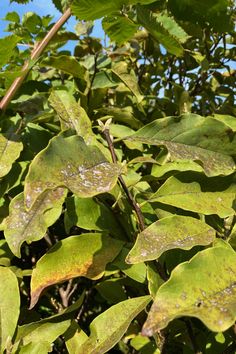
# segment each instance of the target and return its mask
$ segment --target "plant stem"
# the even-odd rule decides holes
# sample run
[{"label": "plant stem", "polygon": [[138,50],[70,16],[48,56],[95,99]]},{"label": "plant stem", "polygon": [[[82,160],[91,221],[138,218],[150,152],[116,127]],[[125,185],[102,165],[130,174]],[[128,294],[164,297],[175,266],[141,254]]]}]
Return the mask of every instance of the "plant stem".
[{"label": "plant stem", "polygon": [[184,321],[186,325],[189,337],[192,344],[193,349],[195,354],[202,354],[202,353],[198,347],[193,330],[192,325],[190,320],[187,319],[185,320]]},{"label": "plant stem", "polygon": [[[125,182],[122,176],[119,176],[118,179],[124,191],[127,196],[128,200],[130,204],[133,208],[136,214],[138,221],[140,229],[142,232],[145,228],[144,218],[139,206],[136,202],[125,183]],[[117,163],[117,160],[109,130],[108,128],[105,128],[103,132],[104,135],[108,144],[109,149],[110,151],[113,163]]]},{"label": "plant stem", "polygon": [[40,43],[37,43],[31,54],[30,59],[25,62],[23,67],[22,70],[22,75],[16,78],[8,90],[3,98],[0,103],[0,111],[4,112],[13,98],[17,91],[20,87],[28,74],[31,68],[30,65],[30,60],[37,60],[45,49],[46,48],[50,41],[55,35],[58,31],[69,18],[71,15],[71,10],[68,8],[65,12],[55,24]]}]

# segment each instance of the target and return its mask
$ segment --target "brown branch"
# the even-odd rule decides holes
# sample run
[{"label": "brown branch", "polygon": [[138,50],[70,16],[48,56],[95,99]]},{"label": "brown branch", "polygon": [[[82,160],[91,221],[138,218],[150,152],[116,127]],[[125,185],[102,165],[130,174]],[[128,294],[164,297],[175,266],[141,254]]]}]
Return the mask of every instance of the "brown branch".
[{"label": "brown branch", "polygon": [[59,292],[62,302],[63,307],[66,308],[68,307],[70,298],[74,292],[77,288],[77,284],[73,284],[75,285],[73,286],[72,287],[73,279],[70,279],[67,284],[66,288],[65,289],[62,287],[59,288]]},{"label": "brown branch", "polygon": [[[124,191],[127,196],[128,200],[130,204],[133,208],[136,214],[138,221],[140,229],[142,232],[145,228],[144,218],[139,206],[136,202],[125,183],[125,182],[122,176],[119,176],[118,179]],[[109,149],[111,154],[113,163],[117,163],[117,160],[109,130],[109,128],[105,127],[105,130],[104,128],[103,133],[105,137],[108,144]]]},{"label": "brown branch", "polygon": [[55,35],[58,31],[69,18],[71,15],[71,10],[67,9],[65,12],[55,24],[47,34],[41,42],[36,45],[31,54],[30,58],[31,59],[26,61],[22,69],[22,75],[14,80],[14,81],[8,90],[3,98],[0,103],[0,111],[4,112],[20,87],[31,69],[30,62],[38,59],[49,43],[50,41]]}]

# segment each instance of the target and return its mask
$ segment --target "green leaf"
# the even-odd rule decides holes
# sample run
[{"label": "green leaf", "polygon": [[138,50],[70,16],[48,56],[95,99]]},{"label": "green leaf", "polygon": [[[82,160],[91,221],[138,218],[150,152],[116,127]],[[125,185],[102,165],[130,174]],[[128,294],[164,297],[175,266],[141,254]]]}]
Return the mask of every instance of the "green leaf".
[{"label": "green leaf", "polygon": [[115,0],[111,1],[103,0],[74,0],[71,7],[72,13],[80,19],[83,20],[94,20],[118,11],[122,9],[123,5],[130,5],[139,3],[143,4],[147,4],[152,3],[156,0]]},{"label": "green leaf", "polygon": [[66,347],[69,353],[69,354],[73,354],[78,353],[80,346],[86,341],[88,337],[85,333],[79,326],[76,321],[72,321],[72,323],[70,327],[67,331],[64,336],[65,340]]},{"label": "green leaf", "polygon": [[120,45],[127,41],[128,41],[133,37],[135,33],[138,29],[138,25],[133,22],[127,17],[117,15],[115,16],[108,16],[103,19],[102,24],[104,30],[110,38],[112,42],[113,41]]},{"label": "green leaf", "polygon": [[145,283],[146,279],[146,275],[147,271],[146,266],[144,263],[136,264],[127,264],[125,260],[127,256],[129,251],[125,246],[117,257],[113,262],[112,264],[113,266],[117,266],[120,270],[130,278],[140,283]]},{"label": "green leaf", "polygon": [[1,134],[0,135],[0,178],[6,175],[7,175],[11,168],[13,163],[17,160],[20,155],[20,154],[23,149],[23,145],[20,140],[20,137],[13,132],[10,128],[7,133]]},{"label": "green leaf", "polygon": [[36,267],[33,271],[31,281],[31,302],[30,309],[34,306],[43,290],[49,286],[73,278],[83,276],[92,279],[99,279],[103,274],[105,270],[106,264],[110,262],[115,258],[122,248],[123,242],[111,238],[105,235],[97,233],[89,233],[81,235],[72,236],[59,242],[37,262]]},{"label": "green leaf", "polygon": [[[219,184],[214,186],[214,180],[210,183],[209,179],[201,177],[197,174],[186,174],[183,172],[171,177],[159,188],[157,192],[152,195],[149,201],[152,202],[159,202],[165,204],[174,206],[183,209],[207,215],[216,214],[223,218],[234,214],[233,204],[235,197],[235,185],[228,186],[224,189],[224,184],[219,188]],[[220,183],[221,179],[216,182]]]},{"label": "green leaf", "polygon": [[123,336],[132,320],[147,306],[150,301],[150,297],[148,296],[139,297],[130,299],[121,302],[113,306],[94,319],[90,326],[91,333],[88,339],[82,345],[77,353],[78,354],[90,353],[93,354],[102,354],[108,352],[121,338]]},{"label": "green leaf", "polygon": [[175,20],[167,16],[168,15],[157,14],[142,6],[137,6],[137,12],[138,20],[150,33],[153,37],[165,47],[167,51],[179,57],[184,55],[184,49],[181,44],[181,43],[185,42],[188,37],[184,31],[175,21]]},{"label": "green leaf", "polygon": [[50,144],[35,157],[30,166],[25,182],[25,198],[27,208],[31,208],[36,200],[45,190],[54,189],[60,186],[64,186],[80,197],[91,197],[98,194],[110,191],[115,186],[117,179],[123,168],[117,164],[108,163],[98,148],[93,146],[87,146],[81,137],[77,136],[73,136],[65,138],[62,134],[51,139]]},{"label": "green leaf", "polygon": [[4,20],[16,23],[19,23],[20,21],[20,17],[18,13],[14,11],[12,12],[8,12],[5,17]]},{"label": "green leaf", "polygon": [[152,224],[139,234],[134,246],[129,253],[126,259],[127,263],[138,263],[158,259],[163,252],[176,248],[188,250],[197,245],[207,245],[214,241],[215,237],[215,230],[200,220],[190,217],[188,217],[177,215],[172,216],[161,219]]},{"label": "green leaf", "polygon": [[121,238],[123,231],[117,222],[115,217],[110,209],[106,206],[100,202],[91,198],[85,198],[71,197],[66,200],[67,209],[65,213],[65,222],[66,228],[68,232],[72,226],[77,226],[83,229],[88,230],[107,231],[111,234],[120,238]]},{"label": "green leaf", "polygon": [[97,73],[96,74],[94,80],[92,84],[92,88],[95,89],[104,88],[108,88],[118,86],[119,82],[119,80],[115,81],[111,74],[112,73],[107,70],[105,71],[100,71]]},{"label": "green leaf", "polygon": [[66,73],[78,78],[83,79],[84,79],[86,71],[85,67],[80,64],[76,59],[75,57],[66,55],[61,55],[57,57],[55,56],[51,56],[48,58],[44,59],[41,63],[42,66],[49,66],[65,72]]},{"label": "green leaf", "polygon": [[157,331],[166,327],[170,321],[176,318],[184,316],[192,316],[201,320],[211,331],[220,332],[224,331],[231,327],[234,323],[236,318],[236,309],[235,305],[236,301],[236,254],[227,244],[214,247],[197,253],[189,262],[185,262],[177,266],[173,271],[169,280],[159,288],[146,322],[143,328],[143,334],[150,336]]},{"label": "green leaf", "polygon": [[35,34],[39,32],[42,26],[42,22],[40,17],[33,12],[28,12],[24,14],[22,20],[22,24],[26,29],[27,27],[28,31],[34,34]]},{"label": "green leaf", "polygon": [[96,285],[96,289],[105,300],[110,304],[118,303],[119,302],[127,299],[127,295],[125,290],[124,285],[123,279],[119,278],[113,278],[111,279],[105,280],[101,282]]},{"label": "green leaf", "polygon": [[26,346],[30,343],[32,343],[35,345],[39,342],[43,342],[51,344],[57,337],[61,335],[67,330],[70,325],[70,319],[68,322],[68,317],[73,316],[78,310],[81,306],[84,300],[84,292],[74,303],[58,313],[49,317],[36,321],[22,325],[17,327],[17,333],[15,341],[16,346],[22,343],[22,344]]},{"label": "green leaf", "polygon": [[17,323],[20,310],[20,295],[18,287],[18,283],[17,279],[15,275],[9,268],[0,266],[0,277],[1,281],[0,290],[0,329],[1,327],[0,336],[0,350],[2,354],[6,347],[7,341],[12,340],[15,330]]},{"label": "green leaf", "polygon": [[73,95],[68,92],[64,90],[55,90],[57,91],[52,91],[49,100],[50,103],[56,112],[60,120],[62,130],[73,129],[77,132],[78,135],[83,137],[85,141],[89,143],[90,139],[91,141],[94,135],[92,131],[91,122],[85,111],[81,106],[75,99]]},{"label": "green leaf", "polygon": [[188,21],[195,23],[200,23],[203,29],[207,26],[213,27],[215,31],[225,32],[233,30],[233,22],[230,18],[230,15],[228,10],[229,2],[228,0],[208,0],[207,2],[203,0],[196,1],[182,0],[168,0],[168,6],[171,11],[175,16],[177,18],[181,20]]},{"label": "green leaf", "polygon": [[35,342],[31,342],[23,346],[21,346],[18,353],[21,354],[46,354],[50,353],[52,348],[51,344],[45,341],[42,341],[37,343]]},{"label": "green leaf", "polygon": [[15,35],[11,35],[0,39],[0,68],[2,67],[9,62],[10,58],[12,57],[14,53],[14,49],[21,39],[21,38]]},{"label": "green leaf", "polygon": [[28,212],[25,208],[23,192],[19,194],[10,202],[9,211],[9,215],[4,222],[4,235],[11,250],[16,256],[20,258],[20,247],[25,240],[29,245],[32,241],[36,241],[44,237],[48,227],[52,225],[60,216],[63,203],[67,192],[62,188],[58,188],[55,190],[45,191],[37,200],[33,206]]},{"label": "green leaf", "polygon": [[47,343],[51,344],[61,335],[67,330],[70,325],[70,320],[62,320],[59,322],[54,321],[50,322],[42,321],[35,322],[18,327],[19,335],[18,339],[26,346],[32,343],[32,346],[37,345],[38,342],[44,342],[45,346]]},{"label": "green leaf", "polygon": [[69,6],[71,1],[69,0],[52,0],[53,3],[57,10],[63,13]]}]

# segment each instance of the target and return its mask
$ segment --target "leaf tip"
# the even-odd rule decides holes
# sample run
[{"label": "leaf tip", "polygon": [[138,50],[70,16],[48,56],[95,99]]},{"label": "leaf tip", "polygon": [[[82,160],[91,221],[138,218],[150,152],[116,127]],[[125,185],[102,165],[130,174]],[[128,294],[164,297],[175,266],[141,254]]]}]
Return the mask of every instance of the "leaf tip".
[{"label": "leaf tip", "polygon": [[144,328],[143,326],[141,333],[143,337],[144,336],[151,337],[154,333],[153,329],[149,327],[146,327],[144,324]]}]

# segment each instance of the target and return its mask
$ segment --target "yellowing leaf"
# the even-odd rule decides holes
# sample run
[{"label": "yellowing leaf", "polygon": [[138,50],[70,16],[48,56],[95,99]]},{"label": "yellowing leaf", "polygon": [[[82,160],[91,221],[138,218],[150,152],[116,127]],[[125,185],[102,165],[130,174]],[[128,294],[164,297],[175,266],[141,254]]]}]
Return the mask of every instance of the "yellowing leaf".
[{"label": "yellowing leaf", "polygon": [[20,141],[19,137],[15,133],[10,130],[8,132],[4,134],[0,134],[0,178],[4,176],[9,172],[11,168],[13,163],[18,159],[23,148],[23,144]]},{"label": "yellowing leaf", "polygon": [[35,305],[42,291],[49,286],[76,277],[83,276],[92,279],[96,279],[100,278],[105,270],[106,264],[112,261],[118,254],[122,248],[123,242],[110,238],[109,236],[98,233],[88,233],[86,234],[72,236],[59,242],[37,262],[36,267],[33,271],[31,282],[31,308]]},{"label": "yellowing leaf", "polygon": [[6,344],[9,339],[11,340],[14,334],[17,323],[20,310],[20,296],[18,287],[18,283],[17,279],[15,275],[9,268],[0,266],[0,280],[1,278],[0,287],[0,327],[1,331],[0,332],[0,349],[1,353],[5,352]]},{"label": "yellowing leaf", "polygon": [[150,202],[159,202],[165,204],[174,206],[182,209],[204,214],[207,215],[216,214],[223,218],[234,214],[233,204],[235,197],[235,184],[225,188],[222,181],[220,187],[216,185],[216,181],[210,181],[207,179],[202,178],[203,182],[202,185],[198,174],[191,174],[187,175],[184,173],[180,173],[169,178],[158,190],[158,191],[151,196]]},{"label": "yellowing leaf", "polygon": [[188,250],[197,245],[207,245],[215,240],[215,230],[200,220],[190,217],[188,217],[177,215],[172,216],[161,219],[152,224],[139,234],[134,246],[129,253],[126,260],[129,263],[138,263],[146,261],[158,259],[161,255],[164,252],[171,249],[179,248]]},{"label": "yellowing leaf", "polygon": [[107,162],[104,156],[97,147],[91,146],[87,146],[82,138],[78,136],[65,137],[60,135],[52,139],[47,147],[38,154],[31,163],[25,183],[25,193],[26,207],[30,209],[36,200],[45,190],[54,189],[60,186],[64,186],[80,197],[91,197],[98,194],[110,191],[115,186],[117,179],[123,168],[120,165]]},{"label": "yellowing leaf", "polygon": [[4,234],[11,251],[18,257],[20,257],[20,248],[23,242],[31,243],[32,241],[36,241],[40,239],[45,235],[47,228],[53,224],[57,220],[61,213],[62,205],[66,195],[66,190],[62,188],[58,188],[55,190],[46,191],[37,199],[32,208],[28,211],[25,209],[23,193],[18,194],[11,202],[9,208],[9,215],[4,223]]},{"label": "yellowing leaf", "polygon": [[77,132],[78,135],[83,137],[85,141],[89,143],[89,141],[93,139],[93,134],[91,126],[91,122],[87,115],[85,111],[70,93],[64,90],[57,90],[52,92],[49,98],[49,102],[57,113],[59,117],[61,125],[62,130],[73,129]]},{"label": "yellowing leaf", "polygon": [[150,336],[157,331],[166,327],[171,320],[183,316],[192,316],[201,320],[211,331],[220,332],[224,331],[231,327],[234,323],[236,318],[236,254],[231,247],[226,244],[217,246],[197,253],[189,262],[185,262],[177,266],[173,271],[169,280],[161,286],[157,292],[154,302],[148,316],[148,318],[143,328],[143,334]]}]

